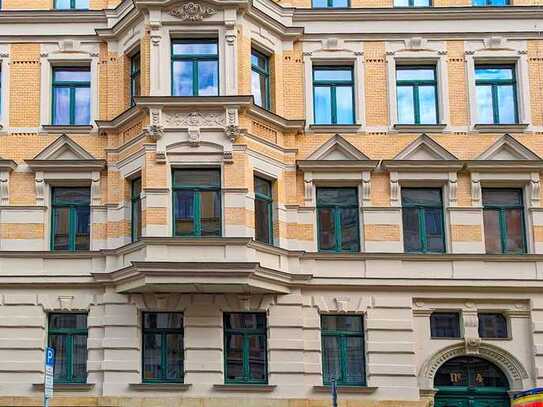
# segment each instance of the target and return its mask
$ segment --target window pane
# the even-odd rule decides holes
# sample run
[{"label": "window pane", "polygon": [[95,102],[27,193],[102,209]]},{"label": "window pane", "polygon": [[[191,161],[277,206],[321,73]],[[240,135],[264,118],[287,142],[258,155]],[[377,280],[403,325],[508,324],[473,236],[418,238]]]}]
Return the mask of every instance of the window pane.
[{"label": "window pane", "polygon": [[352,81],[352,69],[314,69],[314,81]]},{"label": "window pane", "polygon": [[183,329],[183,313],[177,313],[161,312],[155,313],[152,312],[148,313],[144,313],[144,329]]},{"label": "window pane", "polygon": [[78,188],[60,187],[53,189],[53,204],[63,204],[86,205],[90,204],[90,188]]},{"label": "window pane", "polygon": [[166,344],[167,348],[166,353],[166,361],[167,365],[166,372],[166,380],[175,380],[180,381],[183,377],[183,360],[184,356],[183,345],[183,336],[179,334],[167,334],[166,337]]},{"label": "window pane", "polygon": [[224,315],[225,327],[227,329],[232,329],[241,330],[248,329],[255,330],[253,329],[266,330],[266,319],[264,314],[254,313],[229,313]]},{"label": "window pane", "polygon": [[252,94],[254,97],[254,103],[259,106],[264,107],[264,102],[266,95],[266,81],[265,76],[257,72],[253,71],[252,72],[251,84],[252,90]]},{"label": "window pane", "polygon": [[266,366],[266,337],[262,335],[252,336],[248,337],[249,347],[249,372],[251,380],[265,381],[267,377]]},{"label": "window pane", "polygon": [[332,378],[339,380],[341,376],[340,356],[339,345],[340,338],[333,336],[323,336],[322,339],[323,352],[324,376],[324,383],[330,383]]},{"label": "window pane", "polygon": [[79,206],[74,209],[75,213],[76,226],[75,247],[76,250],[89,250],[90,246],[90,206]]},{"label": "window pane", "polygon": [[413,252],[422,251],[422,246],[420,232],[419,216],[418,214],[419,208],[408,208],[404,207],[402,210],[403,225],[404,245],[404,250],[407,252]]},{"label": "window pane", "polygon": [[402,205],[405,206],[417,205],[430,206],[442,206],[442,202],[441,189],[437,188],[402,188],[401,192],[402,198]]},{"label": "window pane", "polygon": [[[435,80],[435,70],[431,68],[403,68],[399,67],[396,72],[396,76],[397,80],[413,80],[411,81],[420,80]],[[424,0],[421,1],[424,2]]]},{"label": "window pane", "polygon": [[70,88],[55,87],[53,90],[54,94],[54,104],[53,109],[54,107],[53,118],[54,116],[53,125],[65,125],[70,124]]},{"label": "window pane", "polygon": [[86,381],[87,373],[87,335],[74,335],[72,339],[73,343],[72,365],[73,373],[73,380],[82,382]]},{"label": "window pane", "polygon": [[161,334],[153,334],[145,333],[143,336],[143,380],[156,380],[161,378],[161,363],[160,365],[161,357]]},{"label": "window pane", "polygon": [[314,87],[314,98],[315,124],[332,124],[331,107],[331,88],[323,86]]},{"label": "window pane", "polygon": [[508,338],[507,326],[506,318],[501,314],[485,313],[481,313],[478,315],[479,321],[479,336],[482,338]]},{"label": "window pane", "polygon": [[218,94],[218,61],[198,61],[198,84],[199,96],[214,96]]},{"label": "window pane", "polygon": [[424,208],[425,214],[426,237],[427,243],[427,250],[434,252],[444,252],[443,225],[443,213],[442,208]]},{"label": "window pane", "polygon": [[54,208],[54,250],[69,250],[69,208],[64,207],[62,208]]},{"label": "window pane", "polygon": [[437,124],[436,101],[436,90],[435,86],[420,86],[418,89],[419,93],[420,123],[425,124]]},{"label": "window pane", "polygon": [[522,191],[515,189],[485,188],[482,192],[482,197],[483,205],[510,206],[522,206]]},{"label": "window pane", "polygon": [[91,78],[89,69],[54,69],[54,82],[90,82]]},{"label": "window pane", "polygon": [[344,362],[345,366],[346,377],[344,379],[345,383],[360,384],[364,382],[364,374],[365,368],[364,364],[363,337],[345,337],[345,348],[347,357]]},{"label": "window pane", "polygon": [[349,6],[348,0],[333,0],[333,7],[340,8],[345,8]]},{"label": "window pane", "polygon": [[352,124],[354,119],[353,106],[353,90],[351,86],[342,87],[336,87],[336,122],[340,124]]},{"label": "window pane", "polygon": [[174,61],[173,64],[173,96],[193,96],[193,61]]},{"label": "window pane", "polygon": [[358,212],[358,208],[343,208],[339,209],[340,213],[342,244],[341,250],[349,251],[359,251],[359,236],[358,225],[359,221]]},{"label": "window pane", "polygon": [[259,199],[255,199],[255,240],[266,243],[271,243],[270,240],[271,235],[270,230],[270,211],[271,209],[270,202]]},{"label": "window pane", "polygon": [[523,223],[522,209],[518,209],[509,209],[505,210],[505,220],[507,232],[506,239],[506,251],[510,253],[524,253],[524,246]]},{"label": "window pane", "polygon": [[243,379],[243,336],[234,334],[226,334],[226,379],[231,381]]},{"label": "window pane", "polygon": [[417,7],[429,7],[430,5],[430,0],[414,0],[414,6]]},{"label": "window pane", "polygon": [[486,253],[502,253],[501,242],[501,236],[499,220],[499,210],[488,209],[483,210],[484,223],[485,243]]},{"label": "window pane", "polygon": [[74,124],[79,125],[88,125],[90,122],[90,87],[83,87],[74,89],[75,95],[75,120]]},{"label": "window pane", "polygon": [[430,318],[431,336],[435,338],[443,337],[448,338],[456,338],[460,337],[460,322],[458,313],[448,313],[441,312],[437,313],[433,313]]},{"label": "window pane", "polygon": [[49,346],[55,349],[54,380],[61,382],[65,382],[68,378],[67,351],[68,353],[67,344],[68,335],[55,335],[49,335]]},{"label": "window pane", "polygon": [[394,6],[397,7],[408,7],[409,5],[409,0],[394,0]]},{"label": "window pane", "polygon": [[490,124],[494,123],[493,111],[492,98],[492,90],[491,86],[483,85],[476,85],[477,102],[478,122],[482,124]]},{"label": "window pane", "polygon": [[255,177],[254,182],[255,193],[259,194],[264,195],[271,198],[272,193],[272,189],[271,182],[267,180],[257,177]]},{"label": "window pane", "polygon": [[313,0],[313,4],[312,2],[314,8],[320,8],[327,7],[327,0]]},{"label": "window pane", "polygon": [[74,314],[66,313],[64,314],[50,314],[49,319],[49,330],[62,329],[87,329],[87,314]]},{"label": "window pane", "polygon": [[506,85],[497,87],[498,97],[498,108],[500,123],[507,124],[516,123],[516,111],[515,104],[514,89],[512,85]]},{"label": "window pane", "polygon": [[475,79],[478,80],[480,79],[485,80],[492,80],[496,79],[505,80],[513,80],[513,69],[508,67],[504,68],[489,67],[481,66],[477,66],[475,70]]},{"label": "window pane", "polygon": [[194,198],[195,192],[187,190],[174,191],[175,197],[175,235],[191,235],[194,231]]},{"label": "window pane", "polygon": [[55,5],[56,9],[70,9],[71,6],[70,1],[71,0],[55,0]]},{"label": "window pane", "polygon": [[397,86],[397,102],[398,122],[401,124],[415,124],[415,117],[413,99],[413,87],[409,86]]},{"label": "window pane", "polygon": [[221,183],[220,175],[220,171],[212,170],[199,170],[196,169],[192,170],[178,170],[174,172],[174,184],[177,186],[192,187],[190,186],[203,187],[220,187]]},{"label": "window pane", "polygon": [[321,317],[322,329],[325,330],[343,331],[356,332],[362,332],[362,319],[360,316],[344,315],[324,315]]},{"label": "window pane", "polygon": [[350,205],[354,206],[358,206],[358,193],[356,188],[317,188],[317,205],[342,205],[346,206]]},{"label": "window pane", "polygon": [[78,9],[88,9],[89,7],[89,0],[75,0],[75,8]]},{"label": "window pane", "polygon": [[331,208],[319,208],[318,211],[319,240],[319,250],[331,250],[335,249],[336,245],[336,235],[334,214],[334,210]]},{"label": "window pane", "polygon": [[193,42],[177,42],[173,44],[173,53],[176,55],[216,55],[218,52],[217,42],[201,42],[195,41]]},{"label": "window pane", "polygon": [[201,233],[202,236],[210,236],[212,235],[219,236],[221,229],[221,209],[220,192],[216,191],[202,191],[200,194],[200,211]]}]

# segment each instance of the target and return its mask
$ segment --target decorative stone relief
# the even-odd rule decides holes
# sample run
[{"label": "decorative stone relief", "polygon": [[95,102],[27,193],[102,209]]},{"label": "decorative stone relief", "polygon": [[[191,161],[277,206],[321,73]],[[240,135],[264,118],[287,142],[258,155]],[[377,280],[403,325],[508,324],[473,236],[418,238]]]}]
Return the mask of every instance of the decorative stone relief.
[{"label": "decorative stone relief", "polygon": [[0,172],[0,205],[9,205],[9,174],[7,171],[4,171]]},{"label": "decorative stone relief", "polygon": [[59,305],[59,309],[64,310],[71,310],[73,306],[73,302],[74,298],[73,296],[59,296],[58,299]]},{"label": "decorative stone relief", "polygon": [[399,183],[398,174],[397,172],[391,172],[390,175],[390,196],[391,206],[399,206],[400,204],[400,187]]},{"label": "decorative stone relief", "polygon": [[493,36],[485,40],[485,47],[491,49],[502,49],[506,48],[506,40],[504,37],[498,36]]},{"label": "decorative stone relief", "polygon": [[475,206],[481,206],[481,187],[480,178],[478,173],[472,173],[471,176],[471,193],[472,205]]},{"label": "decorative stone relief", "polygon": [[220,128],[224,128],[226,125],[225,113],[219,112],[212,112],[199,111],[195,112],[174,112],[164,113],[164,118],[163,122],[165,128],[187,128],[191,127]]},{"label": "decorative stone relief", "polygon": [[426,48],[426,40],[421,37],[413,37],[405,40],[405,45],[406,49],[415,50],[420,50]]},{"label": "decorative stone relief", "polygon": [[38,206],[44,206],[45,204],[45,183],[44,176],[43,172],[39,171],[41,172],[36,172],[35,177],[36,204]]},{"label": "decorative stone relief", "polygon": [[449,202],[449,206],[453,207],[456,206],[457,200],[457,173],[455,172],[450,172],[449,174],[448,187]]},{"label": "decorative stone relief", "polygon": [[469,355],[477,355],[479,354],[479,350],[481,343],[481,339],[472,337],[470,338],[466,337],[465,340],[465,346],[466,354]]},{"label": "decorative stone relief", "polygon": [[532,172],[530,175],[530,202],[532,207],[539,207],[540,205],[540,176],[538,172]]},{"label": "decorative stone relief", "polygon": [[169,10],[167,13],[183,21],[195,22],[200,21],[215,14],[216,14],[217,10],[203,3],[193,2],[189,2],[179,5]]},{"label": "decorative stone relief", "polygon": [[92,205],[100,205],[101,203],[101,194],[100,177],[100,173],[96,171],[92,173],[91,188],[91,195]]},{"label": "decorative stone relief", "polygon": [[364,204],[370,204],[371,200],[371,175],[369,171],[364,171],[362,174],[362,200]]}]

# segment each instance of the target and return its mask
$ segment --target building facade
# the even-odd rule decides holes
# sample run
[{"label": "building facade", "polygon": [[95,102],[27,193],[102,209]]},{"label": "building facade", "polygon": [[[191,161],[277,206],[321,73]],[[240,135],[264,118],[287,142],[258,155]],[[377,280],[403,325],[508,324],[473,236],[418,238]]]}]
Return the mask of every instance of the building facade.
[{"label": "building facade", "polygon": [[341,407],[506,407],[515,392],[543,385],[543,213],[540,175],[543,169],[543,2],[536,0],[373,0],[2,0],[0,24],[0,407],[42,405],[45,346],[56,348],[54,406],[317,407],[330,405],[330,384],[337,382]]}]

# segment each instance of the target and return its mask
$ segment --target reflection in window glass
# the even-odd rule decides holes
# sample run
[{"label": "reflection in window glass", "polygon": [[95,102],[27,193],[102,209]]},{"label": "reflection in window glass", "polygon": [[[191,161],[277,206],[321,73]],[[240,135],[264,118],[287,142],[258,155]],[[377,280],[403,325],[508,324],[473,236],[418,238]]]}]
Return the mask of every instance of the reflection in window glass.
[{"label": "reflection in window glass", "polygon": [[313,0],[312,5],[313,8],[346,8],[350,6],[349,0]]},{"label": "reflection in window glass", "polygon": [[272,186],[271,182],[259,177],[254,177],[255,199],[255,239],[258,241],[269,244],[273,244],[273,212],[272,214],[273,207]]},{"label": "reflection in window glass", "polygon": [[455,312],[435,312],[431,314],[430,320],[431,336],[433,338],[458,338],[461,336],[460,329],[460,317],[459,313]]},{"label": "reflection in window glass", "polygon": [[503,314],[495,313],[478,313],[479,327],[479,336],[482,338],[491,338],[499,339],[508,338],[507,320]]},{"label": "reflection in window glass", "polygon": [[218,95],[219,76],[218,65],[218,48],[216,40],[178,40],[173,42],[172,47],[172,96],[214,96]]},{"label": "reflection in window glass", "polygon": [[516,86],[514,70],[514,66],[506,65],[502,66],[478,65],[475,69],[476,93],[476,100],[478,116],[478,122],[482,124],[512,124],[518,122],[518,116],[516,94]]},{"label": "reflection in window glass", "polygon": [[359,217],[358,194],[356,188],[317,188],[317,207],[319,250],[324,251],[344,251],[355,252],[360,250],[359,227]]},{"label": "reflection in window glass", "polygon": [[431,0],[394,0],[394,7],[429,7],[433,4],[431,4]]},{"label": "reflection in window glass", "polygon": [[437,124],[438,116],[437,111],[438,107],[437,100],[437,84],[435,72],[435,67],[420,66],[416,67],[398,66],[396,73],[397,101],[398,123],[403,124]]},{"label": "reflection in window glass", "polygon": [[252,94],[254,98],[255,104],[266,109],[270,109],[270,78],[269,57],[253,49],[251,55],[251,73],[252,75],[251,80]]},{"label": "reflection in window glass", "polygon": [[68,250],[73,251],[90,249],[90,188],[81,188],[55,187],[52,191],[52,221],[53,237],[51,243],[51,250]]},{"label": "reflection in window glass", "polygon": [[315,124],[354,124],[354,105],[353,76],[352,67],[339,67],[315,67],[313,71],[313,76],[314,118]]},{"label": "reflection in window glass", "polygon": [[53,119],[52,121],[54,125],[86,125],[90,124],[90,70],[87,68],[54,68],[53,73]]}]

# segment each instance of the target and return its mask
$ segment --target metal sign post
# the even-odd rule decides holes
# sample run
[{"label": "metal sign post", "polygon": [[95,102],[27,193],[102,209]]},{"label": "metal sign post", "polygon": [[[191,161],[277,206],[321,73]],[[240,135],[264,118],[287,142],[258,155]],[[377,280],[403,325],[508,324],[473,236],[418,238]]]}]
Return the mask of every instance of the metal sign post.
[{"label": "metal sign post", "polygon": [[337,387],[335,378],[332,378],[331,382],[332,384],[332,390],[331,388],[332,394],[332,407],[336,407],[338,406],[337,399]]},{"label": "metal sign post", "polygon": [[46,347],[45,368],[44,394],[44,407],[49,407],[49,400],[53,397],[54,369],[54,362],[55,350],[51,347]]}]

